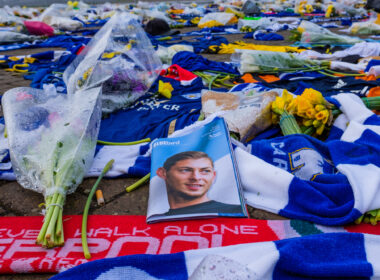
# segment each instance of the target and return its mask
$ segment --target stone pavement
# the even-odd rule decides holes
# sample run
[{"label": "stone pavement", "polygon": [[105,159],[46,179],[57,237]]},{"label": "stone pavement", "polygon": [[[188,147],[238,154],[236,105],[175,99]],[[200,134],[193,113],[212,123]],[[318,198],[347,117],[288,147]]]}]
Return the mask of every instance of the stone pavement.
[{"label": "stone pavement", "polygon": [[[105,200],[105,205],[99,206],[93,200],[89,213],[99,215],[146,215],[147,202],[148,198],[148,184],[145,184],[138,189],[130,193],[125,192],[126,187],[137,181],[137,178],[119,178],[117,179],[103,179],[99,186],[103,193]],[[0,212],[0,216],[32,216],[41,215],[41,210],[37,206],[43,202],[43,196],[38,193],[24,189],[15,181],[0,181]],[[95,182],[97,178],[86,178],[74,194],[68,195],[66,201],[64,208],[64,215],[82,215],[86,200],[91,188]],[[0,93],[2,94],[11,88],[23,86],[29,86],[30,81],[23,79],[23,74],[16,74],[0,69]],[[49,279],[53,274],[26,274],[24,275],[0,275],[0,280],[6,280],[10,279],[21,280],[28,280]],[[282,219],[282,217],[261,210],[248,207],[251,218],[262,219]],[[49,49],[25,49],[3,52],[0,54],[15,55],[22,55],[46,51]],[[206,54],[204,56],[212,60],[219,61],[230,61],[230,55],[216,55]],[[255,41],[251,39],[244,39],[247,42],[254,42],[258,44],[285,45],[292,44],[288,41],[262,42]],[[231,42],[243,39],[244,34],[237,34],[233,35],[227,35],[226,38]],[[285,31],[280,33],[286,38],[289,36],[289,32]],[[187,32],[194,29],[181,29],[182,32]]]}]

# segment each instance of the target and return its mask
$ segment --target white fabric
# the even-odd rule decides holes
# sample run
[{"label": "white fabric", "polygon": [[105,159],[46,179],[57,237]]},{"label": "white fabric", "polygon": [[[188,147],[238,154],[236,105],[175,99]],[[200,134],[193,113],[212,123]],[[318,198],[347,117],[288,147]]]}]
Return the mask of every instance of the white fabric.
[{"label": "white fabric", "polygon": [[247,204],[251,206],[269,211],[276,214],[288,204],[288,191],[290,183],[294,177],[294,176],[286,171],[268,163],[246,152],[239,148],[235,148],[235,155],[242,184]]}]

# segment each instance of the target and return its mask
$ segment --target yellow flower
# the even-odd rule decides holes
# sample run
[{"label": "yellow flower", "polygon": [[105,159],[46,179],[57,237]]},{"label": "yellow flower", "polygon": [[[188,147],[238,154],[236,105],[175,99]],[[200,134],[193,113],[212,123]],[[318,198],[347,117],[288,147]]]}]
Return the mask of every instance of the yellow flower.
[{"label": "yellow flower", "polygon": [[297,30],[299,33],[302,33],[306,30],[304,28],[300,27],[298,27]]},{"label": "yellow flower", "polygon": [[315,119],[322,122],[324,124],[326,124],[329,118],[329,112],[328,110],[324,110],[319,112],[315,115]]},{"label": "yellow flower", "polygon": [[302,119],[302,124],[305,126],[312,126],[313,124],[313,120],[311,119]]},{"label": "yellow flower", "polygon": [[285,104],[287,104],[293,100],[293,95],[289,93],[286,89],[284,89],[282,95],[283,100],[284,98]]},{"label": "yellow flower", "polygon": [[169,82],[165,83],[160,80],[159,79],[158,93],[159,93],[165,97],[169,99],[171,98],[173,89],[172,85]]},{"label": "yellow flower", "polygon": [[305,99],[302,95],[297,97],[297,115],[301,117],[306,117],[306,111],[314,107],[312,105],[306,97]]},{"label": "yellow flower", "polygon": [[311,4],[307,4],[306,7],[306,12],[308,13],[312,13],[313,12],[313,8]]},{"label": "yellow flower", "polygon": [[311,108],[306,111],[306,116],[310,119],[314,119],[317,112],[314,108]]},{"label": "yellow flower", "polygon": [[333,12],[334,8],[335,7],[331,4],[330,4],[327,9],[326,12],[325,16],[326,18],[330,18]]},{"label": "yellow flower", "polygon": [[272,102],[272,111],[279,115],[281,115],[284,111],[285,109],[289,111],[290,110],[294,110],[295,105],[293,101],[294,101],[293,95],[288,92],[288,91],[284,89],[281,97],[276,97],[276,98],[274,102]]},{"label": "yellow flower", "polygon": [[272,102],[272,111],[279,115],[281,115],[283,112],[285,108],[285,103],[283,98],[281,97],[276,97],[275,101]]},{"label": "yellow flower", "polygon": [[317,120],[315,120],[313,121],[313,125],[316,129],[317,128],[322,125],[321,121]]},{"label": "yellow flower", "polygon": [[323,124],[316,129],[316,133],[317,135],[321,135],[322,134],[325,127],[325,125]]},{"label": "yellow flower", "polygon": [[325,110],[327,108],[323,105],[319,104],[315,106],[315,110],[318,112]]},{"label": "yellow flower", "polygon": [[294,113],[297,109],[297,98],[294,98],[287,106],[287,111],[290,113]]},{"label": "yellow flower", "polygon": [[321,104],[325,104],[326,102],[321,93],[320,92],[315,90],[311,88],[308,88],[304,90],[304,92],[300,95],[302,96],[307,99],[308,99],[310,103],[314,105]]}]

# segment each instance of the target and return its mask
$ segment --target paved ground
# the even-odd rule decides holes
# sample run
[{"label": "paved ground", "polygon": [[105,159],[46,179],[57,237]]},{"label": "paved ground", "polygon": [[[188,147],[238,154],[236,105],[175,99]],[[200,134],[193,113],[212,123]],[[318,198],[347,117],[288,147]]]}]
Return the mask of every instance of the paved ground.
[{"label": "paved ground", "polygon": [[[100,184],[99,188],[102,189],[104,196],[106,202],[104,206],[97,206],[95,202],[91,205],[90,214],[117,215],[145,215],[146,211],[148,194],[148,183],[131,193],[127,193],[124,188],[137,180],[134,178],[123,178],[121,179],[104,179]],[[43,200],[42,195],[22,188],[17,182],[0,181],[0,215],[5,216],[31,216],[40,215],[40,210],[38,206]],[[67,197],[64,212],[65,215],[76,214],[82,214],[86,199],[89,191],[96,179],[90,178],[84,180],[75,193]],[[24,80],[22,74],[13,74],[0,69],[0,94],[11,88],[30,85],[30,81]],[[31,275],[0,275],[0,280],[13,279],[17,280],[42,279],[48,279],[52,274],[35,274]],[[248,207],[251,217],[258,219],[281,219],[281,217],[261,210]],[[15,55],[35,53],[47,50],[45,49],[39,49],[25,50],[2,52],[2,54],[10,54]],[[231,55],[204,55],[209,59],[221,61],[228,61]],[[266,42],[250,40],[244,40],[248,42],[254,42],[258,44],[285,45],[289,45],[290,41]],[[230,42],[238,40],[242,40],[243,34],[226,36]],[[280,32],[287,38],[290,33],[286,31]],[[188,29],[181,31],[184,32],[188,31]]]}]

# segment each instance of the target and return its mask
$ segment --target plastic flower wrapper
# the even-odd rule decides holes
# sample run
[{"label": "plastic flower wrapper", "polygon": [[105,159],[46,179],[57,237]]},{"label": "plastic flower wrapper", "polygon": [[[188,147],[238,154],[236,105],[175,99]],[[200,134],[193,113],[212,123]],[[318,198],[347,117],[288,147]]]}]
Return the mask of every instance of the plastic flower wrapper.
[{"label": "plastic flower wrapper", "polygon": [[334,33],[329,30],[311,22],[303,20],[297,29],[297,31],[301,34],[300,43],[317,43],[322,44],[320,43],[331,44],[353,44],[363,42],[362,39],[344,35],[339,35]]},{"label": "plastic flower wrapper", "polygon": [[92,164],[101,119],[100,87],[78,92],[74,95],[48,93],[41,90],[29,88],[15,88],[6,92],[2,100],[5,120],[5,124],[7,128],[10,153],[13,168],[18,182],[25,188],[42,193],[45,198],[46,213],[43,225],[37,239],[37,243],[45,247],[52,247],[64,244],[62,218],[62,211],[66,194],[73,193]]},{"label": "plastic flower wrapper", "polygon": [[380,14],[372,13],[375,15],[371,15],[371,17],[368,21],[360,22],[354,22],[348,30],[351,34],[370,35],[376,35],[380,34]]},{"label": "plastic flower wrapper", "polygon": [[137,21],[135,15],[124,13],[118,14],[113,16],[96,34],[86,47],[70,65],[65,71],[63,77],[67,87],[68,94],[75,94],[77,91],[98,86],[102,86],[102,109],[104,113],[109,113],[128,106],[144,94],[145,94],[159,74],[162,64],[145,32]]},{"label": "plastic flower wrapper", "polygon": [[230,24],[234,24],[238,22],[238,21],[234,14],[232,13],[219,12],[215,12],[213,13],[209,13],[202,17],[198,24],[198,27],[201,28],[209,27],[209,28],[217,26],[224,26]]},{"label": "plastic flower wrapper", "polygon": [[[303,70],[315,68],[317,70],[321,69],[321,67],[329,67],[330,63],[331,62],[325,61],[312,60],[301,58],[296,54],[267,51],[245,50],[237,50],[234,56],[234,59],[239,61],[240,65],[239,70],[241,74],[246,73],[258,72],[261,73],[273,73],[293,71]],[[239,59],[235,58],[240,57]]]}]

